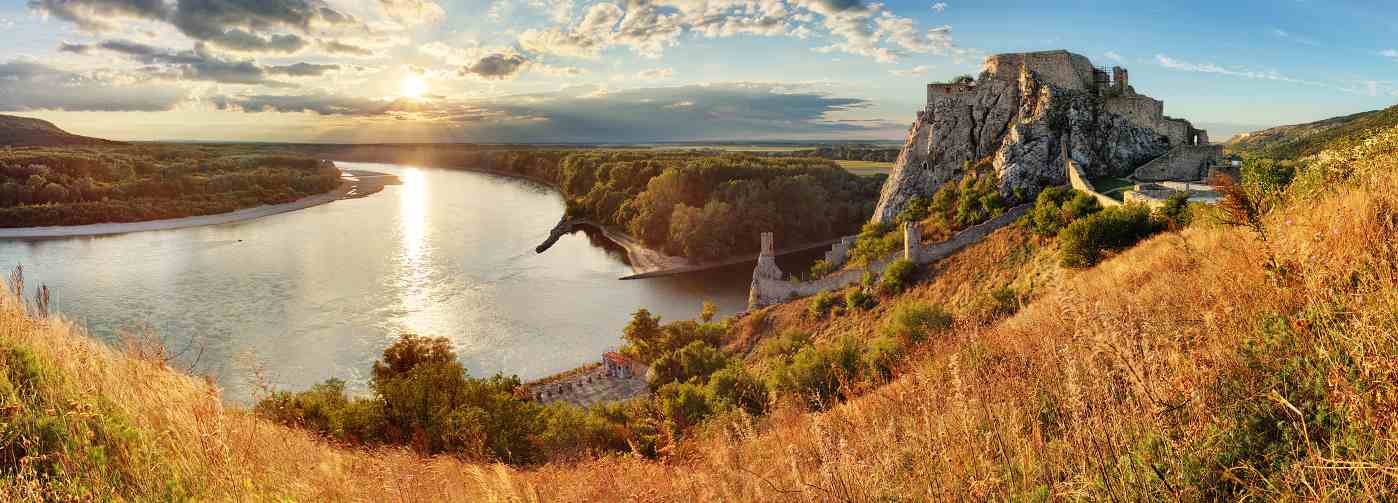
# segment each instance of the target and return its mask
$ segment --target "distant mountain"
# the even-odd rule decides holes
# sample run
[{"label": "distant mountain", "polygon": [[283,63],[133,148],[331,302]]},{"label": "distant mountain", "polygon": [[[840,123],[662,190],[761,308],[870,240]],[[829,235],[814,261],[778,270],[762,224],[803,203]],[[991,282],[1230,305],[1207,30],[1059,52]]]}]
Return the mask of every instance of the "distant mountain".
[{"label": "distant mountain", "polygon": [[68,146],[91,145],[118,145],[123,143],[114,141],[71,134],[45,120],[5,115],[0,115],[0,146]]},{"label": "distant mountain", "polygon": [[1268,158],[1289,159],[1305,157],[1316,154],[1334,143],[1360,138],[1367,131],[1398,126],[1398,105],[1384,109],[1360,113],[1303,124],[1281,126],[1250,133],[1239,134],[1228,140],[1225,146],[1236,153]]}]

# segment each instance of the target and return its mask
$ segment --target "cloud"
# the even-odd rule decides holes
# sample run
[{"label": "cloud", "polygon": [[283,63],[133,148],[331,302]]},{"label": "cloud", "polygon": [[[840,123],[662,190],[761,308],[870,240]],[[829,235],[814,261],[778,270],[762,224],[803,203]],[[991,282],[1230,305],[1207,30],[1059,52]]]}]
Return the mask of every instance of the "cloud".
[{"label": "cloud", "polygon": [[30,61],[14,60],[0,64],[0,111],[27,111],[50,110],[80,111],[169,111],[186,98],[187,91],[176,86],[147,84],[143,76],[110,71],[72,72]]},{"label": "cloud", "polygon": [[267,74],[278,75],[284,75],[294,77],[314,77],[321,76],[327,73],[340,70],[340,65],[332,64],[314,64],[302,62],[289,65],[275,66],[270,66],[263,68]]},{"label": "cloud", "polygon": [[1380,55],[1386,57],[1398,60],[1398,49],[1386,49],[1379,52]]},{"label": "cloud", "polygon": [[513,78],[522,68],[529,64],[529,60],[517,54],[493,53],[481,58],[474,63],[460,68],[459,74],[463,76],[472,75],[489,80],[501,80]]},{"label": "cloud", "polygon": [[1319,87],[1352,94],[1369,94],[1368,81],[1338,83],[1307,80],[1290,77],[1273,70],[1261,71],[1234,66],[1226,67],[1211,63],[1194,63],[1178,60],[1162,54],[1157,54],[1156,62],[1163,67],[1177,70],[1215,74],[1248,79],[1276,81],[1315,87]]},{"label": "cloud", "polygon": [[764,83],[723,83],[610,91],[592,87],[573,88],[552,93],[521,95],[474,101],[434,100],[376,100],[321,93],[281,96],[272,95],[220,96],[210,101],[222,109],[256,112],[301,112],[354,117],[369,121],[389,121],[402,117],[416,118],[425,127],[441,127],[459,141],[630,142],[634,141],[806,135],[835,135],[872,131],[897,125],[840,121],[831,115],[870,106],[868,101],[857,98],[832,97],[804,86]]},{"label": "cloud", "polygon": [[938,13],[943,13],[948,6],[945,2],[937,2],[931,5],[931,9]]},{"label": "cloud", "polygon": [[1114,51],[1108,51],[1103,54],[1106,59],[1118,62],[1124,62],[1125,60],[1123,56],[1118,53]]},{"label": "cloud", "polygon": [[379,0],[380,6],[389,18],[408,25],[414,25],[434,23],[442,21],[446,16],[446,10],[433,0]]},{"label": "cloud", "polygon": [[521,48],[535,53],[594,59],[605,49],[622,46],[643,57],[657,58],[685,33],[708,37],[727,37],[740,35],[810,37],[819,27],[833,39],[831,44],[816,49],[820,52],[844,52],[867,56],[883,62],[896,62],[900,56],[911,54],[959,55],[965,51],[954,45],[949,26],[921,29],[913,19],[897,16],[885,10],[882,4],[867,4],[859,0],[630,0],[624,5],[606,2],[591,5],[574,24],[527,30],[518,36]]},{"label": "cloud", "polygon": [[639,72],[634,77],[639,80],[646,80],[650,81],[655,80],[668,79],[673,77],[675,72],[672,68],[664,67],[666,68],[655,68],[646,70]]},{"label": "cloud", "polygon": [[327,52],[332,54],[353,56],[360,57],[367,57],[375,55],[372,50],[333,40],[319,40],[318,45]]},{"label": "cloud", "polygon": [[29,0],[28,5],[33,10],[71,22],[88,31],[99,32],[112,30],[120,19],[135,19],[170,24],[187,37],[224,49],[245,52],[291,53],[299,51],[309,44],[301,35],[322,27],[362,27],[358,20],[329,6],[322,0],[180,0],[171,4],[161,0]]},{"label": "cloud", "polygon": [[913,76],[926,76],[930,69],[930,66],[916,66],[911,68],[889,70],[892,75],[904,77]]}]

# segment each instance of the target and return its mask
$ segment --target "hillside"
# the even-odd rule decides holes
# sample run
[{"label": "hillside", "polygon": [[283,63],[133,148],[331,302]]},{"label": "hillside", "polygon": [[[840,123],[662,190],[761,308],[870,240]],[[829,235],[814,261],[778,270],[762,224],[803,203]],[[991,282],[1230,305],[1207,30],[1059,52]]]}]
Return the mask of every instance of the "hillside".
[{"label": "hillside", "polygon": [[89,146],[120,145],[124,143],[114,141],[71,134],[45,120],[5,115],[0,115],[0,146],[43,146],[47,147],[68,146]]},{"label": "hillside", "polygon": [[1283,193],[1250,195],[1178,232],[1163,233],[1085,270],[1053,266],[1047,242],[1013,225],[918,275],[918,284],[867,309],[812,318],[803,299],[752,313],[736,323],[727,340],[761,372],[760,347],[788,328],[805,330],[826,346],[846,335],[865,340],[896,318],[899,304],[918,302],[946,305],[953,321],[891,366],[891,382],[848,391],[849,399],[814,412],[792,400],[777,400],[765,415],[718,414],[681,436],[654,460],[626,453],[513,468],[450,456],[422,457],[405,448],[350,448],[222,404],[209,384],[171,370],[149,345],[133,344],[123,353],[93,342],[65,322],[28,315],[9,295],[0,304],[0,409],[7,419],[0,441],[0,499],[139,499],[403,501],[728,501],[1114,500],[1118,501],[1287,499],[1388,500],[1398,496],[1398,419],[1393,415],[1398,378],[1398,129],[1390,129],[1306,166]]},{"label": "hillside", "polygon": [[1384,109],[1359,113],[1302,124],[1280,126],[1250,133],[1238,134],[1224,144],[1230,151],[1247,156],[1280,159],[1293,159],[1311,156],[1335,142],[1359,137],[1374,130],[1398,126],[1398,105]]}]

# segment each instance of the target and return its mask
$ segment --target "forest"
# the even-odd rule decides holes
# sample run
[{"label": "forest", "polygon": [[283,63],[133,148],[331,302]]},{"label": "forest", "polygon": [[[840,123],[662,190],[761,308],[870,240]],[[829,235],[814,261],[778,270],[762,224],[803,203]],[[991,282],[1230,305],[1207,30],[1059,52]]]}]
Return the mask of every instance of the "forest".
[{"label": "forest", "polygon": [[284,203],[332,190],[339,184],[339,170],[331,163],[309,157],[276,154],[251,146],[149,145],[43,148],[7,148],[0,151],[0,227],[21,227],[126,222],[216,214],[259,205]]},{"label": "forest", "polygon": [[855,176],[826,159],[758,157],[746,154],[699,151],[505,149],[497,150],[467,146],[398,147],[374,146],[324,153],[329,158],[370,162],[405,162],[420,165],[492,170],[527,177],[556,186],[567,199],[569,216],[591,219],[626,231],[654,249],[702,261],[758,252],[760,232],[773,231],[778,244],[795,245],[816,242],[856,233],[870,216],[886,176]]}]

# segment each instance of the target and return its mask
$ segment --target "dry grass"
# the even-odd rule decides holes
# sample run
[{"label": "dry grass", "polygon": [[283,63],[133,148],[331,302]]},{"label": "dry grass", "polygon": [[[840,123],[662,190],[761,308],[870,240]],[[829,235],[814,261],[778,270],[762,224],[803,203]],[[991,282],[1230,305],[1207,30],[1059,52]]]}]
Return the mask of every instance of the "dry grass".
[{"label": "dry grass", "polygon": [[[914,501],[1006,499],[1178,500],[1247,499],[1390,500],[1398,480],[1398,189],[1398,131],[1362,155],[1334,158],[1316,169],[1353,173],[1342,187],[1301,198],[1262,220],[1267,245],[1246,228],[1206,224],[1154,238],[1090,270],[1062,277],[1045,269],[1037,252],[1008,267],[972,269],[1020,253],[1010,232],[941,265],[928,285],[908,294],[958,305],[975,295],[964,284],[1036,283],[1034,300],[1016,315],[998,324],[959,323],[956,332],[925,347],[895,381],[828,412],[809,414],[781,406],[766,418],[727,417],[714,420],[662,462],[620,457],[522,470],[441,458],[424,460],[402,450],[354,451],[226,409],[207,384],[96,345],[63,322],[31,320],[9,300],[0,313],[0,340],[30,348],[71,380],[60,398],[76,404],[105,403],[145,432],[133,449],[147,449],[160,464],[125,467],[121,484],[86,474],[77,460],[69,480],[102,495],[158,500],[172,484],[201,499],[332,501]],[[764,312],[759,335],[785,323],[804,323],[790,306]],[[32,478],[0,482],[0,498],[34,498]],[[1277,434],[1262,444],[1239,443],[1250,424]],[[50,412],[61,417],[84,412],[74,407]],[[831,323],[824,331],[861,330]]]}]

